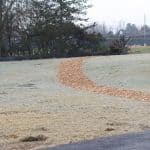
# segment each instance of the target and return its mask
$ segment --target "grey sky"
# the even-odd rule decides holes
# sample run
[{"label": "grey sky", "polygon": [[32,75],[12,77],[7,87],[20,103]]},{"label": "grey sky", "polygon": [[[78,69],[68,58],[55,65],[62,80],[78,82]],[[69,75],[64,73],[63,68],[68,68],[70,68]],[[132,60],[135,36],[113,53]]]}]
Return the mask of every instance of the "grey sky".
[{"label": "grey sky", "polygon": [[133,23],[137,24],[139,26],[143,25],[144,12],[146,15],[147,24],[150,25],[150,0],[89,0],[89,3],[93,5],[93,7],[88,10],[88,17],[89,17],[91,22],[94,21],[101,23],[105,23],[107,25],[112,25],[113,27],[117,26],[120,21],[126,23],[130,22]]}]

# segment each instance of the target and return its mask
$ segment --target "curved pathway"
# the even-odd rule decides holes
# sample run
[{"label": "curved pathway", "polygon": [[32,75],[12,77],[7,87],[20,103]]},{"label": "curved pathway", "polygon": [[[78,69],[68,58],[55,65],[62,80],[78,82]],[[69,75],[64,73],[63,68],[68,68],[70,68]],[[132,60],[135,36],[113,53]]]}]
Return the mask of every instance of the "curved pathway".
[{"label": "curved pathway", "polygon": [[124,98],[140,100],[150,100],[150,93],[146,93],[141,91],[137,91],[126,89],[122,89],[115,87],[116,88],[112,87],[101,86],[95,85],[97,84],[90,80],[89,80],[87,76],[85,76],[82,70],[82,65],[83,61],[87,58],[74,58],[62,62],[59,66],[58,71],[58,76],[59,82],[67,86],[78,89],[97,93],[104,94],[111,96],[115,96]]}]

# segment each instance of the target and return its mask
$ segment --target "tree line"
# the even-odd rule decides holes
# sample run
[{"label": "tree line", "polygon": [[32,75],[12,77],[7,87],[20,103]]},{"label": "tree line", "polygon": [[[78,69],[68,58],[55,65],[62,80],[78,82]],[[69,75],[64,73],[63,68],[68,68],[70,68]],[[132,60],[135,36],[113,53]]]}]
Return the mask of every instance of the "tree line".
[{"label": "tree line", "polygon": [[0,0],[0,57],[11,56],[25,56],[56,57],[65,57],[83,55],[90,52],[95,52],[101,50],[101,43],[104,39],[100,33],[93,32],[89,34],[88,29],[93,27],[95,25],[84,26],[83,22],[87,21],[86,14],[86,10],[90,7],[87,3],[87,0]]},{"label": "tree line", "polygon": [[[117,38],[118,38],[118,34],[120,30],[124,30],[124,32],[125,36],[130,37],[131,37],[131,39],[128,44],[131,45],[144,45],[145,42],[148,45],[150,45],[150,26],[146,25],[137,26],[137,25],[132,23],[128,23],[126,24],[122,22],[121,24],[121,21],[115,29],[113,27],[109,26],[108,26],[105,24],[98,24],[94,27],[95,28],[89,29],[95,32],[100,33],[107,39],[112,39],[110,40]],[[144,31],[145,33],[145,39],[144,36]]]}]

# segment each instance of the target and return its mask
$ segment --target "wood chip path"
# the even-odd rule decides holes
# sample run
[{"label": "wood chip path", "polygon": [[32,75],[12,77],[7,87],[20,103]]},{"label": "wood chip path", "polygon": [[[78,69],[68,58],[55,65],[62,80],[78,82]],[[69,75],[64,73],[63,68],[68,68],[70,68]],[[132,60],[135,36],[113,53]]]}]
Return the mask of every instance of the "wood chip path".
[{"label": "wood chip path", "polygon": [[67,86],[78,89],[103,94],[111,96],[115,96],[123,98],[133,99],[138,100],[150,100],[150,93],[146,93],[141,91],[136,91],[127,89],[123,89],[115,87],[100,86],[96,85],[97,84],[90,80],[89,80],[87,76],[83,73],[82,67],[83,61],[87,58],[74,58],[67,60],[60,63],[58,69],[58,78],[59,82]]}]

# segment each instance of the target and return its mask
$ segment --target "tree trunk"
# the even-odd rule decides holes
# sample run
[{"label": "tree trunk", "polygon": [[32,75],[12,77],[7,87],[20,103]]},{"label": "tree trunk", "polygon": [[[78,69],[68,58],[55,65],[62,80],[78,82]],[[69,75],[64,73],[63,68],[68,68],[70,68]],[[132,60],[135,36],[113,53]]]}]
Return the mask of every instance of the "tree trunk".
[{"label": "tree trunk", "polygon": [[5,47],[4,47],[3,34],[1,30],[0,31],[0,56],[2,57],[6,55]]}]

